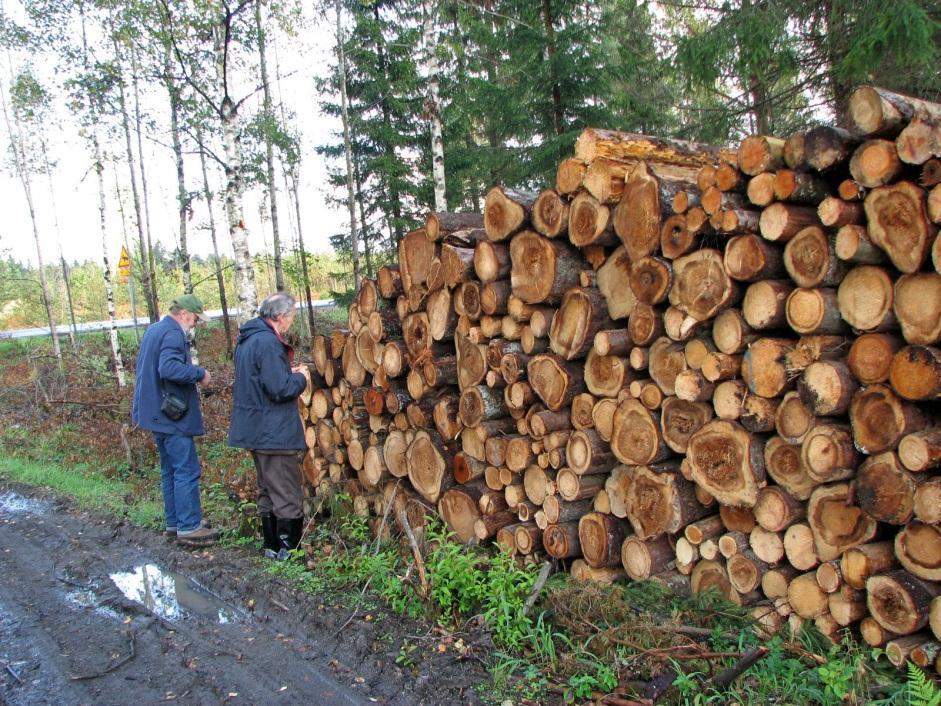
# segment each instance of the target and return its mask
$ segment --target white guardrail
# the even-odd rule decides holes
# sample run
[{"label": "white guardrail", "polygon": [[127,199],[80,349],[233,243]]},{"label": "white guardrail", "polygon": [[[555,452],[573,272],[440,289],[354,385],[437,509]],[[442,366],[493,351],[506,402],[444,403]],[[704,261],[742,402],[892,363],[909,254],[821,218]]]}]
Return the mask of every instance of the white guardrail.
[{"label": "white guardrail", "polygon": [[[29,328],[0,331],[0,339],[15,339],[39,337],[51,335],[49,327]],[[79,333],[102,331],[108,331],[111,327],[111,321],[76,323],[76,328]],[[312,309],[328,309],[335,306],[335,302],[331,299],[317,300],[312,302]],[[117,328],[132,328],[135,324],[133,319],[120,319],[115,322]],[[222,309],[206,310],[205,314],[210,320],[222,319]],[[61,335],[68,335],[71,326],[66,324],[56,326],[57,333]],[[139,316],[136,323],[141,326],[147,326],[150,322],[148,316]],[[239,309],[233,309],[229,311],[230,317],[238,317]],[[306,308],[304,303],[298,302],[295,308],[300,309]]]}]

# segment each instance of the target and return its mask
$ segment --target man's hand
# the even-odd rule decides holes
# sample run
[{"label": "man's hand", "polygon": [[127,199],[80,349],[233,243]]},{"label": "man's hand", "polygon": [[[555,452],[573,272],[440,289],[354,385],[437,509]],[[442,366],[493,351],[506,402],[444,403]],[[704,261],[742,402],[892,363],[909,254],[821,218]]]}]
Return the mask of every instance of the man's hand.
[{"label": "man's hand", "polygon": [[295,366],[291,368],[291,372],[294,373],[299,373],[303,374],[306,370],[306,366]]},{"label": "man's hand", "polygon": [[200,384],[207,386],[210,384],[211,378],[210,372],[205,369],[203,378],[200,380]]}]

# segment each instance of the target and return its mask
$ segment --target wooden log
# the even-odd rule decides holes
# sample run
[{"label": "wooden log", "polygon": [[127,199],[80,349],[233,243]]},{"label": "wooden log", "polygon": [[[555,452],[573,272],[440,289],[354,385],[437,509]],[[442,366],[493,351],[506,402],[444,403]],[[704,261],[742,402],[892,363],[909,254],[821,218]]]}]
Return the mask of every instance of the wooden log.
[{"label": "wooden log", "polygon": [[741,594],[747,594],[759,588],[762,576],[769,566],[748,549],[744,549],[730,557],[727,562],[727,569],[731,586]]},{"label": "wooden log", "polygon": [[589,498],[573,502],[564,502],[557,496],[548,496],[544,503],[543,509],[546,519],[549,524],[557,524],[572,521],[576,521],[588,512],[592,510],[593,499]]},{"label": "wooden log", "polygon": [[582,357],[587,354],[593,344],[595,334],[604,328],[609,328],[612,324],[607,314],[607,306],[598,289],[574,287],[568,290],[563,297],[559,312],[553,317],[549,333],[550,347],[556,354],[567,360]]},{"label": "wooden log", "polygon": [[861,636],[866,643],[873,647],[883,647],[890,641],[898,637],[895,633],[890,632],[883,627],[871,616],[866,615],[861,621],[859,627]]},{"label": "wooden log", "polygon": [[783,541],[785,554],[790,565],[801,571],[807,571],[814,568],[819,562],[814,541],[814,534],[809,525],[800,521],[792,525],[785,531]]},{"label": "wooden log", "polygon": [[689,438],[704,425],[713,418],[713,410],[710,404],[702,402],[688,402],[675,397],[668,397],[662,404],[660,417],[661,429],[664,441],[672,450],[678,453],[685,453],[688,446]]},{"label": "wooden log", "polygon": [[398,244],[398,259],[403,289],[406,294],[411,290],[425,284],[431,269],[432,264],[437,255],[437,244],[428,239],[424,227],[408,232]]},{"label": "wooden log", "polygon": [[870,613],[885,629],[900,635],[908,635],[925,627],[928,623],[931,600],[941,593],[941,584],[923,581],[903,571],[898,570],[869,577],[866,582],[867,604]]},{"label": "wooden log", "polygon": [[741,595],[731,586],[725,566],[721,562],[709,560],[702,560],[696,564],[690,577],[692,593],[696,594],[714,590],[722,597],[734,603],[741,603]]},{"label": "wooden log", "polygon": [[801,464],[810,478],[817,483],[824,483],[852,478],[859,460],[859,456],[853,442],[852,430],[848,426],[841,424],[819,424],[809,431],[801,444]]},{"label": "wooden log", "polygon": [[476,536],[475,529],[475,524],[480,518],[478,503],[481,492],[477,486],[464,486],[460,488],[452,488],[443,493],[438,504],[438,512],[447,525],[455,534],[461,543],[466,543]]},{"label": "wooden log", "polygon": [[585,560],[579,559],[575,559],[572,563],[570,571],[573,580],[577,582],[587,582],[589,581],[601,584],[610,584],[618,580],[625,578],[626,574],[622,566],[615,566],[600,568],[593,568]]},{"label": "wooden log", "polygon": [[613,225],[615,231],[622,241],[631,260],[635,261],[654,252],[659,245],[661,227],[663,218],[668,216],[673,194],[680,188],[666,190],[669,185],[675,186],[676,182],[661,181],[651,172],[646,162],[641,161],[637,163],[626,178],[623,195],[613,213]]},{"label": "wooden log", "polygon": [[899,350],[893,357],[889,372],[889,380],[894,390],[903,398],[913,400],[931,400],[941,396],[941,349],[929,346],[909,345]]},{"label": "wooden log", "polygon": [[892,542],[876,542],[855,547],[846,550],[841,557],[840,572],[845,583],[854,589],[861,590],[865,588],[866,582],[869,577],[889,570],[896,566],[897,562]]},{"label": "wooden log", "polygon": [[900,133],[896,139],[894,146],[900,160],[906,164],[921,165],[933,157],[941,157],[941,118],[932,120],[919,116],[910,122]]},{"label": "wooden log", "polygon": [[537,195],[511,190],[498,186],[492,188],[485,197],[484,212],[484,226],[488,238],[492,241],[503,241],[526,226],[529,222],[531,211]]},{"label": "wooden log", "polygon": [[631,340],[635,346],[648,346],[664,335],[664,325],[660,310],[638,301],[632,308],[627,329]]},{"label": "wooden log", "polygon": [[804,517],[806,513],[806,509],[803,503],[789,494],[783,489],[777,486],[766,486],[759,491],[755,507],[753,508],[756,520],[760,526],[769,531],[780,532]]},{"label": "wooden log", "polygon": [[642,540],[650,539],[666,533],[671,534],[678,532],[688,524],[709,514],[709,509],[697,502],[694,485],[668,466],[660,467],[638,466],[634,469],[626,500],[627,517],[634,529],[635,535]]},{"label": "wooden log", "polygon": [[812,414],[823,416],[841,415],[847,411],[852,400],[859,387],[853,378],[849,367],[840,360],[816,361],[806,368],[798,384],[798,391],[802,402]]},{"label": "wooden log", "polygon": [[553,355],[536,355],[527,363],[527,375],[530,385],[546,406],[551,410],[557,411],[570,404],[574,397],[585,390],[583,374],[580,368]]},{"label": "wooden log", "polygon": [[807,165],[804,150],[805,131],[798,131],[789,136],[785,141],[783,149],[783,158],[784,162],[790,169],[795,170],[805,169]]},{"label": "wooden log", "polygon": [[616,457],[623,463],[639,465],[653,463],[663,460],[669,456],[670,450],[663,440],[658,414],[649,410],[638,400],[626,397],[619,405],[614,415],[611,443],[611,449]]},{"label": "wooden log", "polygon": [[556,479],[557,494],[564,500],[572,502],[579,500],[593,498],[599,490],[604,488],[608,476],[603,473],[596,474],[580,475],[568,468],[559,469]]},{"label": "wooden log", "polygon": [[661,337],[654,342],[649,351],[648,371],[653,379],[664,393],[668,395],[675,394],[675,381],[678,374],[689,367],[685,359],[684,348],[681,344],[672,342],[667,338]]},{"label": "wooden log", "polygon": [[621,561],[629,577],[634,580],[644,580],[649,579],[651,575],[667,570],[673,566],[675,555],[668,537],[664,536],[646,541],[634,534],[624,539],[621,549]]},{"label": "wooden log", "polygon": [[773,600],[782,598],[786,599],[788,587],[790,583],[798,574],[798,570],[789,565],[785,564],[784,565],[776,566],[765,571],[761,577],[761,585],[762,591],[766,597]]},{"label": "wooden log", "polygon": [[824,614],[828,608],[828,598],[826,593],[821,590],[817,583],[814,572],[807,572],[796,577],[789,583],[787,596],[789,603],[796,614],[805,619],[812,619]]},{"label": "wooden log", "polygon": [[[664,220],[660,234],[660,248],[665,258],[675,259],[690,252],[695,249],[699,241],[697,234],[689,230],[686,216],[682,214],[676,214]],[[674,199],[674,209],[675,205],[676,199]]]},{"label": "wooden log", "polygon": [[894,141],[882,139],[872,139],[863,143],[854,152],[849,163],[850,172],[854,180],[864,187],[869,188],[882,186],[893,182],[902,173],[902,164],[899,158],[899,154]]},{"label": "wooden log", "polygon": [[914,502],[915,490],[921,479],[908,472],[902,465],[894,452],[887,452],[870,457],[859,468],[854,485],[857,501],[862,509],[877,520],[891,524],[900,525],[908,523],[914,515]]},{"label": "wooden log", "polygon": [[543,302],[554,304],[560,302],[565,291],[579,284],[579,271],[584,268],[585,263],[575,250],[560,240],[550,240],[531,231],[524,231],[513,238],[510,244],[510,252],[512,264],[511,279],[513,294],[527,303],[533,304]]},{"label": "wooden log", "polygon": [[611,355],[600,355],[596,353],[597,348],[593,348],[589,353],[585,362],[584,377],[587,388],[592,394],[602,397],[616,397],[620,390],[626,387],[631,380],[631,373],[627,358]]},{"label": "wooden log", "polygon": [[851,502],[852,492],[849,484],[843,483],[817,487],[811,495],[807,510],[808,523],[813,531],[816,554],[821,561],[827,561],[838,558],[847,549],[867,543],[875,537],[877,530],[877,523],[857,506]]},{"label": "wooden log", "polygon": [[459,408],[459,416],[462,423],[465,427],[475,427],[486,421],[502,418],[506,416],[506,411],[503,406],[503,397],[500,392],[482,385],[478,385],[463,390],[460,397]]},{"label": "wooden log", "polygon": [[581,554],[581,547],[578,534],[578,522],[574,521],[560,524],[549,524],[543,532],[542,543],[544,548],[549,555],[557,559],[578,558]]},{"label": "wooden log", "polygon": [[552,189],[546,189],[540,192],[533,205],[531,216],[533,228],[539,233],[547,237],[552,238],[564,235],[567,231],[570,211],[569,200],[557,191]]},{"label": "wooden log", "polygon": [[929,581],[941,581],[941,529],[937,525],[929,524],[916,520],[905,526],[896,536],[894,544],[896,556],[903,567],[911,574],[919,578]]},{"label": "wooden log", "polygon": [[759,334],[753,331],[745,320],[741,310],[732,308],[721,311],[713,322],[712,333],[713,341],[720,352],[731,355],[744,352],[748,345],[759,338]]},{"label": "wooden log", "polygon": [[901,348],[901,342],[896,337],[879,333],[866,333],[853,340],[847,358],[847,364],[851,372],[856,379],[865,384],[884,382],[888,380],[893,355]]},{"label": "wooden log", "polygon": [[793,237],[804,228],[811,226],[819,226],[820,220],[816,209],[811,207],[783,202],[776,202],[765,208],[761,213],[759,227],[761,235],[768,240],[774,242],[785,242]]},{"label": "wooden log", "polygon": [[596,333],[594,339],[594,348],[597,354],[603,357],[607,356],[618,357],[629,355],[634,346],[627,328],[616,329],[603,330]]},{"label": "wooden log", "polygon": [[809,432],[816,424],[816,419],[811,409],[802,401],[798,392],[792,391],[785,394],[777,410],[775,420],[775,428],[779,436],[786,442],[790,444],[800,444]]},{"label": "wooden log", "polygon": [[740,380],[728,380],[717,385],[712,402],[717,418],[733,421],[739,418],[745,397],[748,393],[747,386]]},{"label": "wooden log", "polygon": [[828,287],[837,286],[846,273],[846,265],[837,256],[834,244],[821,227],[811,226],[798,232],[787,244],[784,250],[784,265],[791,279],[800,287]]},{"label": "wooden log", "polygon": [[631,288],[637,300],[652,306],[665,301],[673,281],[673,272],[671,264],[667,261],[653,256],[646,256],[632,264],[629,279]]},{"label": "wooden log", "polygon": [[568,467],[577,474],[606,472],[616,464],[614,455],[606,442],[591,428],[586,430],[577,430],[570,435],[566,447],[566,459]]},{"label": "wooden log", "polygon": [[845,114],[845,122],[854,133],[861,136],[878,136],[895,137],[916,115],[923,115],[930,118],[941,119],[941,109],[937,104],[899,94],[877,87],[865,86],[856,89],[849,97]]},{"label": "wooden log", "polygon": [[587,564],[593,568],[621,566],[620,549],[624,539],[629,532],[629,525],[624,521],[609,515],[605,515],[595,512],[590,512],[580,517],[578,529],[580,542],[584,559]]},{"label": "wooden log", "polygon": [[749,176],[755,176],[761,173],[774,171],[784,166],[784,140],[770,136],[752,135],[744,139],[740,144],[737,155],[737,164],[740,171]]},{"label": "wooden log", "polygon": [[423,430],[416,433],[405,454],[409,480],[416,491],[429,502],[436,504],[443,492],[453,485],[453,475],[448,471],[453,465],[454,452],[451,447],[445,446],[440,437]]},{"label": "wooden log", "polygon": [[838,258],[844,261],[857,264],[879,265],[885,263],[887,259],[885,252],[873,243],[864,226],[851,224],[841,227],[838,231],[833,244],[834,252]]},{"label": "wooden log", "polygon": [[786,356],[794,347],[794,341],[786,339],[768,338],[761,338],[750,346],[743,359],[742,376],[752,393],[764,397],[773,398],[783,394],[793,381],[789,374],[786,363]]},{"label": "wooden log", "polygon": [[376,282],[381,296],[388,299],[393,299],[404,292],[403,288],[399,266],[395,264],[381,266],[377,272]]},{"label": "wooden log", "polygon": [[894,289],[894,312],[906,341],[911,344],[932,345],[941,341],[941,274],[932,272],[903,275],[896,281]]},{"label": "wooden log", "polygon": [[858,142],[849,132],[840,128],[824,125],[819,125],[809,130],[804,137],[804,154],[806,162],[810,167],[820,172],[829,170],[844,162],[850,157]]},{"label": "wooden log", "polygon": [[783,328],[787,320],[787,302],[788,298],[794,290],[792,284],[787,280],[760,280],[749,285],[745,292],[741,309],[745,322],[754,330],[762,331]]},{"label": "wooden log", "polygon": [[767,441],[765,449],[765,461],[768,475],[791,495],[800,500],[807,500],[818,482],[812,478],[801,457],[801,446],[796,444],[790,444],[779,437],[773,437]]},{"label": "wooden log", "polygon": [[753,282],[762,279],[774,279],[783,275],[785,271],[780,248],[774,246],[764,239],[754,234],[745,234],[731,237],[726,244],[723,259],[723,263],[728,276],[735,280],[746,282]]},{"label": "wooden log", "polygon": [[934,427],[906,435],[901,440],[898,447],[898,455],[903,465],[911,471],[924,471],[941,465],[941,428]]},{"label": "wooden log", "polygon": [[[775,172],[763,172],[754,176],[748,181],[747,192],[748,201],[752,204],[761,207],[767,206],[775,200],[774,186],[775,182]],[[709,211],[709,201],[708,197],[708,191],[703,194],[703,206],[706,211],[713,214],[715,211]],[[721,207],[719,203],[715,199],[714,204]]]},{"label": "wooden log", "polygon": [[454,336],[458,371],[458,384],[462,390],[479,384],[484,380],[488,368],[486,360],[486,346],[473,343],[464,336],[458,334]]},{"label": "wooden log", "polygon": [[506,278],[510,275],[512,266],[509,246],[503,243],[497,243],[484,240],[478,242],[474,249],[474,269],[478,279],[484,283]]},{"label": "wooden log", "polygon": [[905,181],[873,189],[864,202],[869,237],[873,243],[885,251],[896,268],[904,273],[915,273],[925,261],[937,230],[928,218],[926,210],[926,196],[924,190],[910,182]]},{"label": "wooden log", "polygon": [[578,191],[581,187],[582,182],[587,169],[587,161],[576,158],[568,158],[559,163],[556,174],[556,190],[563,195],[571,195]]},{"label": "wooden log", "polygon": [[519,553],[524,555],[528,555],[542,548],[542,532],[534,522],[525,522],[516,525],[514,531],[514,542]]},{"label": "wooden log", "polygon": [[817,209],[818,217],[823,225],[833,228],[838,228],[850,225],[859,225],[865,223],[865,215],[863,205],[854,201],[847,201],[837,197],[831,196],[820,202]]},{"label": "wooden log", "polygon": [[862,388],[854,397],[849,410],[855,445],[863,452],[869,454],[877,454],[894,448],[903,436],[928,427],[928,421],[922,412],[914,405],[899,398],[886,386],[877,384]]},{"label": "wooden log", "polygon": [[914,513],[916,518],[925,523],[932,524],[941,524],[941,477],[935,477],[917,485],[914,497]]},{"label": "wooden log", "polygon": [[774,174],[774,195],[777,200],[813,205],[817,205],[824,199],[831,194],[831,188],[827,181],[810,172],[796,171],[792,169],[781,169]]},{"label": "wooden log", "polygon": [[715,316],[719,311],[732,305],[739,294],[738,288],[724,270],[722,253],[717,250],[706,248],[675,260],[673,266],[674,284],[669,293],[669,302],[698,321],[705,321]]},{"label": "wooden log", "polygon": [[831,288],[797,288],[790,293],[785,303],[785,315],[788,325],[795,331],[804,335],[838,335],[846,332],[847,327],[841,316],[837,291]]},{"label": "wooden log", "polygon": [[570,416],[571,426],[577,430],[584,430],[591,429],[593,424],[592,413],[596,401],[594,396],[586,392],[575,396],[571,402]]},{"label": "wooden log", "polygon": [[569,239],[573,245],[581,248],[593,245],[609,246],[619,243],[618,239],[613,230],[611,209],[602,201],[587,193],[580,193],[572,200],[569,212],[568,233]]},{"label": "wooden log", "polygon": [[705,489],[722,504],[752,507],[757,500],[758,489],[765,483],[765,472],[763,454],[763,440],[751,435],[736,423],[723,420],[713,420],[693,434],[688,442],[687,455],[693,480]]},{"label": "wooden log", "polygon": [[657,138],[639,134],[593,128],[589,128],[582,131],[575,144],[575,157],[586,163],[602,158],[624,161],[632,161],[648,159],[658,164],[700,168],[704,165],[712,165],[720,161],[734,161],[734,153],[727,149],[710,145],[666,138]]}]

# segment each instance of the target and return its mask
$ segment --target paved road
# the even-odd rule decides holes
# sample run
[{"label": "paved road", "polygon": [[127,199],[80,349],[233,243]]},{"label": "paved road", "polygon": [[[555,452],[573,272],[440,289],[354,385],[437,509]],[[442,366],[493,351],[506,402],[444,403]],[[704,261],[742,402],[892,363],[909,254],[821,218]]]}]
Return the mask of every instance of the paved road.
[{"label": "paved road", "polygon": [[[36,328],[19,329],[0,331],[0,339],[14,339],[40,337],[50,335],[50,327],[34,327]],[[109,330],[111,326],[111,321],[84,322],[76,325],[78,332],[83,333]],[[312,304],[315,310],[329,309],[335,306],[334,300],[315,300]],[[117,328],[131,328],[135,325],[133,319],[118,319],[116,323]],[[206,315],[212,320],[222,319],[222,309],[206,311]],[[68,335],[71,327],[67,325],[56,325],[56,331],[63,336]],[[138,325],[146,326],[150,323],[149,318],[145,316],[138,316]],[[234,317],[238,316],[238,309],[230,310],[230,316]],[[302,305],[298,303],[296,308],[301,309]]]}]

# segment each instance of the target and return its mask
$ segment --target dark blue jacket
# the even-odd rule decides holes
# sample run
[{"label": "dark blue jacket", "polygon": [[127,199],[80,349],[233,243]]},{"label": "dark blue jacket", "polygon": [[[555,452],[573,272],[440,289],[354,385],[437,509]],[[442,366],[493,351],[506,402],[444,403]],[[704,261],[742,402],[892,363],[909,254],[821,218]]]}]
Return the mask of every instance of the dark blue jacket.
[{"label": "dark blue jacket", "polygon": [[301,373],[291,373],[287,346],[279,339],[270,325],[260,318],[254,318],[241,327],[235,350],[235,380],[228,443],[233,447],[261,450],[302,450],[307,448],[296,400],[306,387],[306,379]]},{"label": "dark blue jacket", "polygon": [[[204,377],[204,368],[192,365],[188,341],[182,326],[169,315],[160,321],[147,329],[142,339],[136,365],[136,379],[132,410],[132,420],[142,428],[157,432],[181,434],[187,436],[199,436],[205,433],[196,383]],[[160,411],[162,401],[161,378],[167,391],[176,393],[188,401],[188,411],[179,421],[172,421]]]}]

